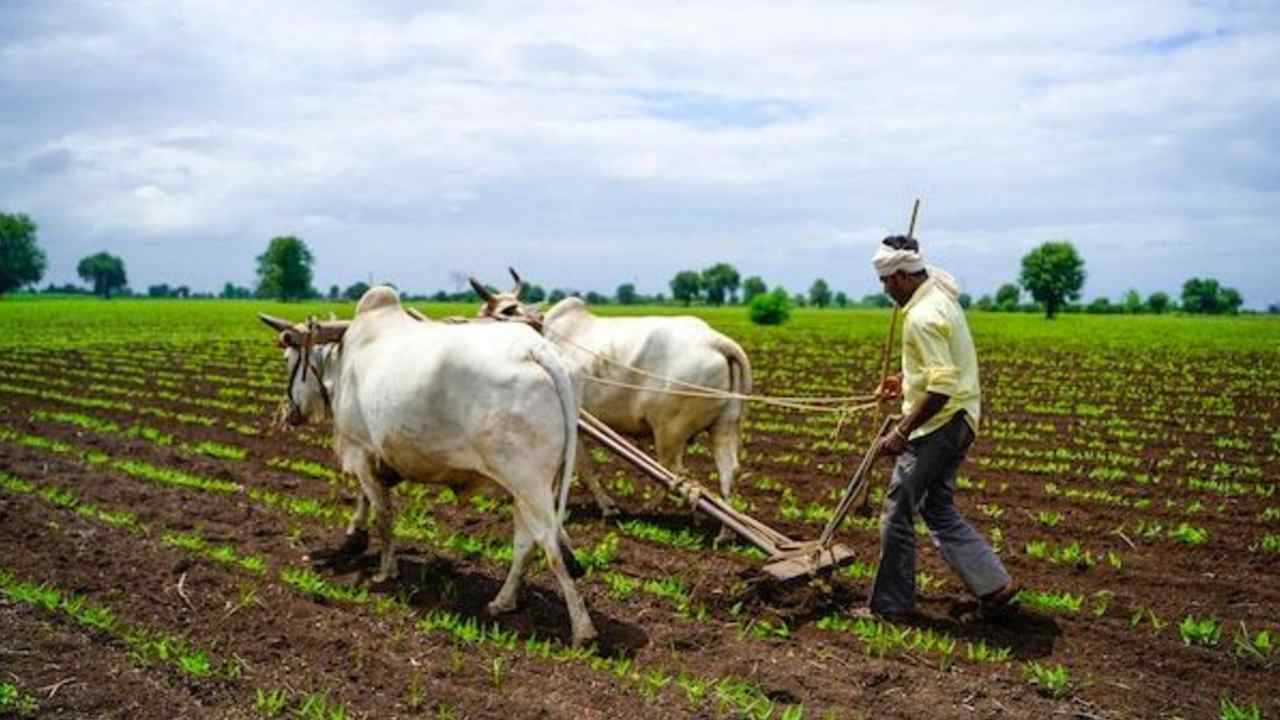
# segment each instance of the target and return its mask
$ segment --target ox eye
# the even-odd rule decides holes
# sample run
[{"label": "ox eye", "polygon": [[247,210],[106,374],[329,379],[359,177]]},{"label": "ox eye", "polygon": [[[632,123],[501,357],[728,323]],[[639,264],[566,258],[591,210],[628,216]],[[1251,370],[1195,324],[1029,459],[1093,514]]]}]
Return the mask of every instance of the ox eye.
[{"label": "ox eye", "polygon": [[502,311],[503,314],[508,316],[516,314],[516,308],[509,306]]}]

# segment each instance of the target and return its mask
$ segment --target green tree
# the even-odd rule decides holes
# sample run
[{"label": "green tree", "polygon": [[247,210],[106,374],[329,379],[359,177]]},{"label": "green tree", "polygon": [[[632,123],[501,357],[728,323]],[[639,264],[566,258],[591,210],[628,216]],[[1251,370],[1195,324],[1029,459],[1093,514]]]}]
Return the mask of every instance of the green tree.
[{"label": "green tree", "polygon": [[1046,242],[1023,257],[1020,284],[1029,291],[1034,299],[1044,305],[1047,319],[1053,319],[1066,301],[1079,299],[1086,277],[1084,263],[1075,249],[1068,241]]},{"label": "green tree", "polygon": [[[220,298],[227,299],[244,299],[252,297],[252,293],[248,288],[237,286],[228,281],[219,295]],[[336,298],[338,293],[334,292],[331,297]]]},{"label": "green tree", "polygon": [[872,308],[887,308],[893,306],[893,302],[885,293],[873,293],[864,296],[859,304],[863,307]]},{"label": "green tree", "polygon": [[113,290],[122,290],[127,284],[127,278],[124,263],[119,257],[104,252],[99,253],[83,258],[77,266],[77,274],[84,280],[93,284],[95,294],[108,298]]},{"label": "green tree", "polygon": [[835,295],[834,302],[837,307],[842,308],[848,307],[849,299],[847,295],[844,291],[838,291]]},{"label": "green tree", "polygon": [[342,296],[346,299],[354,301],[359,301],[370,288],[367,282],[358,281],[348,287],[343,291]]},{"label": "green tree", "polygon": [[616,297],[619,304],[624,305],[630,305],[635,304],[637,297],[635,286],[631,283],[625,283],[617,287]]},{"label": "green tree", "polygon": [[1146,302],[1146,307],[1148,311],[1154,314],[1165,314],[1170,308],[1170,298],[1166,293],[1158,291],[1150,295]]},{"label": "green tree", "polygon": [[163,284],[153,285],[148,287],[148,297],[153,298],[168,298],[175,294],[172,289],[165,283]]},{"label": "green tree", "polygon": [[1215,314],[1217,310],[1217,300],[1220,288],[1217,279],[1202,279],[1194,277],[1184,283],[1181,297],[1183,310],[1188,313],[1195,314]]},{"label": "green tree", "polygon": [[1125,293],[1123,300],[1123,309],[1126,314],[1138,314],[1144,311],[1144,304],[1139,293],[1134,288]]},{"label": "green tree", "polygon": [[541,302],[547,299],[547,294],[545,290],[542,286],[534,284],[524,284],[521,289],[518,299],[522,302],[529,303],[536,303]]},{"label": "green tree", "polygon": [[751,276],[744,280],[742,286],[744,303],[750,304],[753,298],[768,291],[767,285],[760,276]]},{"label": "green tree", "polygon": [[1223,288],[1219,295],[1218,304],[1221,312],[1233,315],[1238,313],[1239,309],[1243,303],[1243,299],[1239,292],[1233,288]]},{"label": "green tree", "polygon": [[971,296],[966,293],[960,293],[957,298],[958,304],[965,310],[969,309],[973,301]]},{"label": "green tree", "polygon": [[673,298],[687,306],[694,300],[698,299],[703,289],[703,275],[695,271],[686,270],[678,273],[669,283]]},{"label": "green tree", "polygon": [[994,301],[990,295],[982,295],[975,304],[975,309],[982,311],[991,311],[994,309],[995,305]]},{"label": "green tree", "polygon": [[1018,305],[1021,295],[1020,288],[1015,284],[1011,283],[1007,283],[1000,286],[996,293],[995,298],[996,308],[1001,311],[1006,312],[1012,312],[1017,310]]},{"label": "green tree", "polygon": [[327,296],[329,300],[337,300],[341,295],[341,289],[339,285],[333,284],[329,289]]},{"label": "green tree", "polygon": [[718,306],[724,303],[727,297],[731,302],[736,302],[736,296],[740,282],[738,270],[728,263],[718,263],[702,272],[702,285],[707,300],[710,304]]},{"label": "green tree", "polygon": [[551,292],[547,300],[551,303],[554,304],[568,297],[568,293],[563,289],[559,288],[554,288]]},{"label": "green tree", "polygon": [[815,280],[809,289],[808,295],[809,303],[820,308],[825,308],[832,303],[832,292],[825,280],[820,278]]},{"label": "green tree", "polygon": [[753,323],[763,325],[779,325],[784,323],[789,319],[791,306],[787,291],[783,288],[777,287],[771,292],[758,294],[753,297],[749,307],[749,316]]},{"label": "green tree", "polygon": [[312,270],[313,256],[303,241],[293,236],[280,236],[272,239],[266,251],[255,259],[258,263],[257,272],[259,280],[257,291],[259,297],[277,298],[288,301],[302,299],[315,296],[316,292],[312,286]]},{"label": "green tree", "polygon": [[47,263],[47,257],[37,243],[37,225],[24,214],[8,214],[0,212],[0,294],[38,282],[43,276]]},{"label": "green tree", "polygon": [[1185,312],[1193,314],[1236,314],[1242,303],[1242,298],[1236,289],[1221,287],[1218,280],[1211,278],[1202,279],[1194,277],[1184,283],[1182,294],[1182,308]]}]

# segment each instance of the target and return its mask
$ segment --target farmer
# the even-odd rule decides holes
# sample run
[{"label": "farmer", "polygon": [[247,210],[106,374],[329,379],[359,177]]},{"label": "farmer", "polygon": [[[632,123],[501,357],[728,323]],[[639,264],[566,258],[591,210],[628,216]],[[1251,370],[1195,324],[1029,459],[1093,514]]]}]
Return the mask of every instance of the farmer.
[{"label": "farmer", "polygon": [[893,235],[884,239],[872,261],[886,293],[904,310],[902,375],[888,378],[879,390],[880,397],[903,398],[903,419],[878,441],[877,454],[897,457],[881,518],[881,556],[869,603],[870,613],[893,616],[914,614],[916,601],[914,516],[919,512],[943,558],[980,602],[979,611],[986,617],[1004,610],[1017,592],[1012,580],[989,545],[958,512],[953,502],[956,473],[975,437],[980,417],[980,390],[977,357],[963,311],[957,301],[958,288],[950,274],[925,264],[915,238]]}]

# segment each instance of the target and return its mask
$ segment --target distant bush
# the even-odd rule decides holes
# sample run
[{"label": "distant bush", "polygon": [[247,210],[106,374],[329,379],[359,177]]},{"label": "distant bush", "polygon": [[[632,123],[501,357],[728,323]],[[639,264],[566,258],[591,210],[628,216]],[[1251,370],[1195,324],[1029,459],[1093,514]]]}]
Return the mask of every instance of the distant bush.
[{"label": "distant bush", "polygon": [[781,325],[789,319],[791,307],[791,302],[785,289],[776,288],[772,291],[753,297],[749,309],[751,321],[756,324],[763,325]]}]

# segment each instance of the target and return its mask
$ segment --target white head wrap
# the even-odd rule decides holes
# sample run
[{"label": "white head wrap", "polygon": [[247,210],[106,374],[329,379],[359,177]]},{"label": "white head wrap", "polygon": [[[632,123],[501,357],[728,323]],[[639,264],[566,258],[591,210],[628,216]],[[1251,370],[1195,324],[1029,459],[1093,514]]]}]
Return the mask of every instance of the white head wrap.
[{"label": "white head wrap", "polygon": [[929,276],[942,290],[955,299],[959,293],[958,283],[952,275],[938,267],[926,264],[921,253],[915,250],[901,249],[896,250],[881,243],[872,259],[872,263],[878,276],[883,277],[902,271],[912,274],[926,269]]}]

